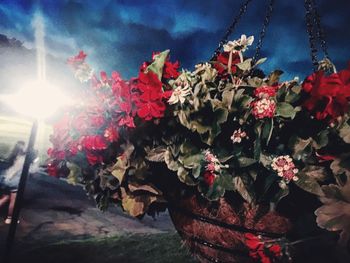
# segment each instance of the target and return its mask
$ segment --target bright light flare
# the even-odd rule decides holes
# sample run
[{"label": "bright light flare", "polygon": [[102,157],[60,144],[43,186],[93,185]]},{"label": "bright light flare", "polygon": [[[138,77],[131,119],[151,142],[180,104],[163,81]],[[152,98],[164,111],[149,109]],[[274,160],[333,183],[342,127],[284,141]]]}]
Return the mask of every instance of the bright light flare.
[{"label": "bright light flare", "polygon": [[54,114],[58,109],[63,107],[72,103],[71,99],[64,95],[59,89],[52,85],[46,82],[38,81],[26,83],[24,87],[15,94],[2,95],[0,98],[2,101],[11,107],[17,112],[23,115],[32,117],[33,118],[42,119],[42,120]]}]

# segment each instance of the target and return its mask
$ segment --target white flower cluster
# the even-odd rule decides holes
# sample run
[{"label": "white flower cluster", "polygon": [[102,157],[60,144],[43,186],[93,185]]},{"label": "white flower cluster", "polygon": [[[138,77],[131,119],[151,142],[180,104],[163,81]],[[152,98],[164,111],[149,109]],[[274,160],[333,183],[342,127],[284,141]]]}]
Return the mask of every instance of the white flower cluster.
[{"label": "white flower cluster", "polygon": [[246,132],[242,131],[240,127],[239,129],[234,131],[231,137],[232,142],[235,143],[241,143],[242,139],[246,137],[247,137],[247,136]]},{"label": "white flower cluster", "polygon": [[248,37],[244,34],[242,34],[240,39],[232,41],[226,42],[228,43],[224,45],[223,48],[225,52],[233,52],[235,51],[240,52],[244,52],[247,50],[248,46],[251,46],[254,40],[254,36],[250,36],[247,38]]},{"label": "white flower cluster", "polygon": [[285,156],[280,156],[273,159],[271,166],[273,170],[277,171],[278,176],[282,177],[283,181],[282,180],[280,184],[281,188],[284,188],[291,180],[296,181],[299,179],[296,175],[298,173],[298,169],[296,168],[294,163],[292,159],[289,155],[283,155]]}]

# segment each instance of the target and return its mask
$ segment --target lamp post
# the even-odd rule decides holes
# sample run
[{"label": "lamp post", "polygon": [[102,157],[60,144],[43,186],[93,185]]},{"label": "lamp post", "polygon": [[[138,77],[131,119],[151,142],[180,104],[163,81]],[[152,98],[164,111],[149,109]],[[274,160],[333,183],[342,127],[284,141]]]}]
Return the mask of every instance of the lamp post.
[{"label": "lamp post", "polygon": [[38,129],[39,120],[43,120],[51,115],[64,105],[71,104],[71,100],[65,96],[55,87],[44,81],[35,81],[33,82],[27,82],[24,89],[20,90],[18,93],[5,96],[0,96],[0,100],[1,100],[13,108],[22,115],[29,116],[33,120],[23,167],[22,170],[19,182],[17,195],[16,197],[12,219],[6,241],[4,257],[2,262],[6,263],[10,262],[10,258],[17,226],[19,216],[23,201],[23,197],[30,166],[33,160],[34,145]]}]

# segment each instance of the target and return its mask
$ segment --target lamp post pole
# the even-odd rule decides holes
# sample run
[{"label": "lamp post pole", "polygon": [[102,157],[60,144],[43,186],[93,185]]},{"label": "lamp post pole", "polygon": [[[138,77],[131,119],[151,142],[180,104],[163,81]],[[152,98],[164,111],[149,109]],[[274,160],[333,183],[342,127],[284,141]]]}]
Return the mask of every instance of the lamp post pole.
[{"label": "lamp post pole", "polygon": [[7,236],[5,249],[4,258],[3,262],[6,263],[10,262],[11,251],[13,246],[16,231],[20,212],[23,200],[23,197],[30,166],[33,160],[34,145],[37,133],[38,123],[37,118],[33,122],[28,143],[25,159],[18,187],[18,189],[13,212],[12,219]]}]

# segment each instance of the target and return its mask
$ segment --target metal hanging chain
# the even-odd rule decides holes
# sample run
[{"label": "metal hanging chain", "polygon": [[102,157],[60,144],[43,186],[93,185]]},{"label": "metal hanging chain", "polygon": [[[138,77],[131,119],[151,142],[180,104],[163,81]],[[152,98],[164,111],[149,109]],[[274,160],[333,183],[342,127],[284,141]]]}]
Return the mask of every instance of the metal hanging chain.
[{"label": "metal hanging chain", "polygon": [[259,58],[261,49],[262,47],[263,40],[266,34],[266,31],[270,21],[272,14],[275,1],[276,0],[270,0],[266,14],[263,24],[263,26],[259,36],[259,39],[256,48],[255,53],[253,57],[253,64]]},{"label": "metal hanging chain", "polygon": [[247,8],[248,4],[253,0],[246,0],[241,6],[238,14],[234,19],[232,23],[227,30],[225,34],[219,43],[219,45],[215,51],[211,59],[209,60],[214,60],[215,58],[219,53],[223,46],[224,45],[228,42],[228,37],[231,35],[237,24],[240,20],[243,15],[247,10]]},{"label": "metal hanging chain", "polygon": [[321,24],[321,18],[318,12],[317,6],[316,5],[315,0],[310,0],[311,4],[311,7],[313,12],[313,16],[314,22],[316,26],[317,30],[317,36],[320,42],[320,44],[325,56],[325,58],[329,59],[328,47],[327,46],[325,34]]},{"label": "metal hanging chain", "polygon": [[304,4],[306,12],[305,16],[306,22],[307,32],[309,37],[310,53],[311,58],[314,69],[314,71],[317,71],[318,67],[318,62],[317,53],[318,51],[316,45],[316,39],[314,30],[313,15],[313,6],[311,2],[311,0],[305,0]]}]

